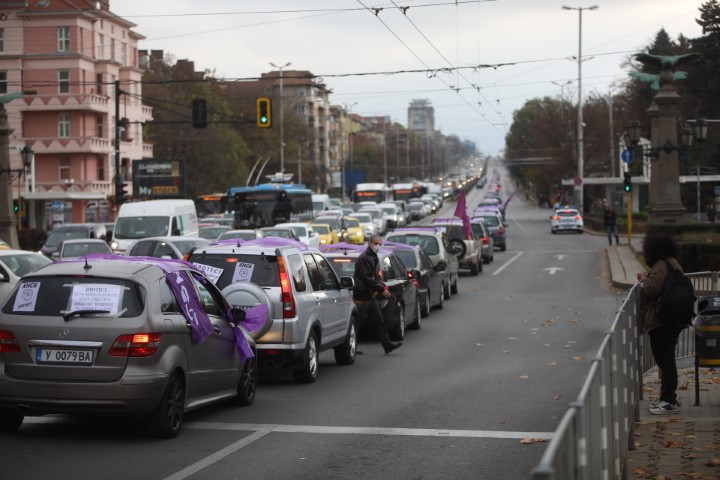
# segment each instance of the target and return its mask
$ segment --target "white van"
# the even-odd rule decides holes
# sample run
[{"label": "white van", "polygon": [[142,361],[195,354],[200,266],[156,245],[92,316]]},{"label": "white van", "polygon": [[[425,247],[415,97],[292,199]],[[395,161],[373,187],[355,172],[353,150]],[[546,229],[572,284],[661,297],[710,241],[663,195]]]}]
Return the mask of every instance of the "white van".
[{"label": "white van", "polygon": [[179,200],[155,200],[127,203],[121,205],[114,228],[111,247],[115,253],[124,254],[130,244],[139,239],[154,236],[198,236],[199,232],[197,214],[193,200]]},{"label": "white van", "polygon": [[332,206],[329,195],[325,194],[312,194],[313,213],[313,217],[315,217],[322,214],[323,211],[328,210],[333,207]]}]

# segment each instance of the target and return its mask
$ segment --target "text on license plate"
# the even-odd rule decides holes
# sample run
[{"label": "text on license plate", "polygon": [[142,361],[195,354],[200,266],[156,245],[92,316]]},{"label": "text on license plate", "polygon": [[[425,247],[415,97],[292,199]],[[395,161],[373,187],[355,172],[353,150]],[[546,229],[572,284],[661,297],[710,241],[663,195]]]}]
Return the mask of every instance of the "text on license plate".
[{"label": "text on license plate", "polygon": [[73,350],[51,349],[38,349],[36,352],[36,359],[37,363],[48,363],[71,364],[92,364],[93,360],[93,351],[89,350]]}]

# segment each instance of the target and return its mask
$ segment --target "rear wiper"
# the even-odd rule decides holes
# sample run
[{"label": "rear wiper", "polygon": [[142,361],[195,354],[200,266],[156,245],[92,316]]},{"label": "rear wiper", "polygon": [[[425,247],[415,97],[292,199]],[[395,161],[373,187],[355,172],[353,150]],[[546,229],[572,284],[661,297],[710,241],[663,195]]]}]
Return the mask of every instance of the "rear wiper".
[{"label": "rear wiper", "polygon": [[77,315],[90,314],[111,313],[110,311],[106,310],[93,310],[87,309],[89,310],[79,310],[73,311],[66,313],[63,315],[63,319],[67,322],[72,317]]}]

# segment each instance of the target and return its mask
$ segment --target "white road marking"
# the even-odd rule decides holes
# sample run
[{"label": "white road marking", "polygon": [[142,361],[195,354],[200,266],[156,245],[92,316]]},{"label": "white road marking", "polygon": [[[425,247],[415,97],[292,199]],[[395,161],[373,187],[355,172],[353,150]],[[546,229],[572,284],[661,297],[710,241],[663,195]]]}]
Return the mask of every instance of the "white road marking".
[{"label": "white road marking", "polygon": [[505,431],[471,430],[430,429],[408,428],[361,427],[324,426],[298,425],[261,424],[206,422],[185,422],[182,428],[206,430],[236,430],[243,431],[247,430],[261,432],[329,434],[348,434],[371,435],[441,437],[516,439],[532,438],[543,439],[551,439],[554,432],[519,432]]},{"label": "white road marking", "polygon": [[553,256],[559,260],[562,260],[569,255],[561,254],[557,254],[559,255],[555,255]]},{"label": "white road marking", "polygon": [[517,253],[517,254],[507,261],[499,268],[492,273],[493,277],[501,272],[514,261],[525,252],[521,251]]},{"label": "white road marking", "polygon": [[556,272],[564,270],[563,268],[557,267],[547,267],[549,268],[545,268],[544,270],[549,272],[550,275],[555,275]]}]

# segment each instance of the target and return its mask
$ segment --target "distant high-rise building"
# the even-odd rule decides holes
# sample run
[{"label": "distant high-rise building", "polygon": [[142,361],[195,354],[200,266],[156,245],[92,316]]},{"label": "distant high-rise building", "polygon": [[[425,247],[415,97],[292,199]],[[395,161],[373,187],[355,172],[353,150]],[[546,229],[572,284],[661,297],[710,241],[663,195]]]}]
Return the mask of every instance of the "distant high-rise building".
[{"label": "distant high-rise building", "polygon": [[428,139],[433,135],[434,127],[434,108],[429,100],[425,99],[415,99],[412,100],[408,109],[408,129],[414,132],[423,139]]}]

